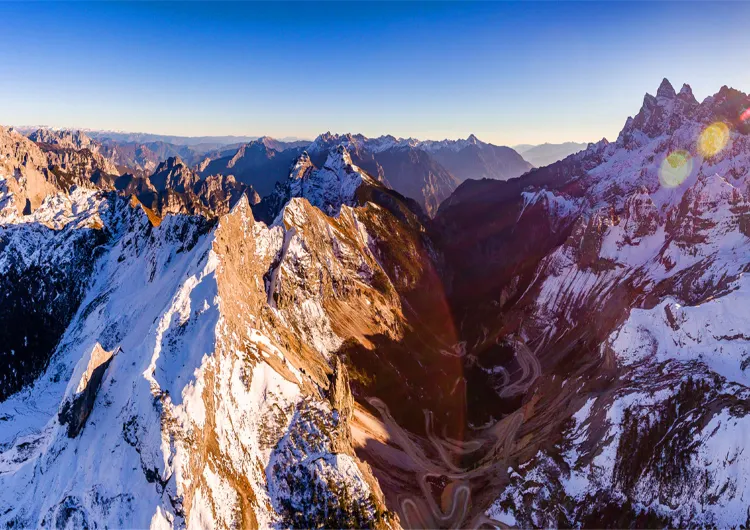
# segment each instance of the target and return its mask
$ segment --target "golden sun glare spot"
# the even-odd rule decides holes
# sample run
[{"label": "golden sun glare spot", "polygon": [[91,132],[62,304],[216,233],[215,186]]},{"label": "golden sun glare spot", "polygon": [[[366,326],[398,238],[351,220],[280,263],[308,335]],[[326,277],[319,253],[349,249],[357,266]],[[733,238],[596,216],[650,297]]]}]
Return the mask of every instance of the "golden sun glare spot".
[{"label": "golden sun glare spot", "polygon": [[671,153],[662,161],[659,171],[659,180],[664,187],[671,188],[679,186],[690,174],[692,170],[693,164],[692,158],[688,152],[683,150],[679,150]]},{"label": "golden sun glare spot", "polygon": [[716,155],[726,147],[729,139],[729,128],[724,122],[716,122],[707,127],[701,134],[698,143],[698,148],[699,152],[705,159]]}]

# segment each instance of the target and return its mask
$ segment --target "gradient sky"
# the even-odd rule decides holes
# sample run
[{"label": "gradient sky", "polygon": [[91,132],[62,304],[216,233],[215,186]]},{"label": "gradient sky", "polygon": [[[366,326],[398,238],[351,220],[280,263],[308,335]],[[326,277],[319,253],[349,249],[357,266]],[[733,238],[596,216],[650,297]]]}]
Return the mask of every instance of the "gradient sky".
[{"label": "gradient sky", "polygon": [[209,3],[36,3],[0,3],[0,123],[133,131],[181,135],[257,135],[313,137],[326,130],[440,139],[464,137],[471,133],[497,144],[587,141],[616,137],[627,116],[637,113],[645,91],[654,94],[663,76],[670,79],[678,91],[683,82],[690,83],[699,101],[725,84],[747,92],[750,88],[749,3],[648,2],[464,3]]}]

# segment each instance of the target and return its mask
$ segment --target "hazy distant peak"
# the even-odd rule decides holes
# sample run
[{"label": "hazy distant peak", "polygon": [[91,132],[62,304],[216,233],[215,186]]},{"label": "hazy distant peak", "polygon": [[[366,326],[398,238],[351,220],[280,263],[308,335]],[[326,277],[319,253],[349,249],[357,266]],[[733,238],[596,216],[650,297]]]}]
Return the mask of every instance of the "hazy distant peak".
[{"label": "hazy distant peak", "polygon": [[28,135],[29,139],[35,142],[56,145],[68,148],[81,149],[90,147],[93,141],[83,132],[79,130],[66,130],[64,129],[58,130],[47,128],[39,128]]},{"label": "hazy distant peak", "polygon": [[587,143],[571,142],[567,142],[556,144],[547,142],[539,145],[531,145],[525,144],[513,147],[515,150],[520,153],[523,158],[531,164],[537,167],[541,167],[546,166],[563,159],[570,155],[581,151],[587,148]]}]

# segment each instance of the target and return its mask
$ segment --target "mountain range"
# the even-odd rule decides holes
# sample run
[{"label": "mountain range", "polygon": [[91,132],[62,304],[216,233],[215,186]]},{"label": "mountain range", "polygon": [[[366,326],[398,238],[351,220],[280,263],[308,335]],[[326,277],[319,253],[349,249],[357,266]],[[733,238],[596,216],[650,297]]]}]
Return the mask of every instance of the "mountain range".
[{"label": "mountain range", "polygon": [[127,168],[113,160],[111,146],[76,132],[0,130],[0,362],[8,367],[0,376],[0,522],[8,527],[287,527],[383,528],[747,526],[750,460],[744,449],[750,422],[750,330],[745,273],[750,269],[750,96],[726,86],[700,103],[686,84],[677,92],[666,78],[611,142],[604,139],[537,169],[514,150],[484,143],[475,138],[439,142],[325,133],[306,145],[261,138],[184,159],[177,152],[147,168]]},{"label": "mountain range", "polygon": [[[140,184],[154,172],[161,163],[173,157],[192,169],[202,180],[212,175],[233,179],[238,183],[250,187],[262,197],[269,195],[287,176],[290,168],[304,152],[308,152],[316,165],[322,164],[330,151],[341,145],[346,146],[354,161],[391,188],[416,201],[428,215],[434,215],[441,202],[464,180],[481,178],[504,179],[516,177],[533,167],[512,149],[482,142],[472,135],[465,140],[423,141],[386,136],[368,139],[362,135],[324,133],[311,142],[300,140],[281,141],[268,137],[254,138],[246,142],[234,142],[239,137],[160,137],[156,135],[95,132],[93,138],[82,131],[44,129],[19,129],[36,143],[71,148],[76,141],[78,149],[87,148],[109,161],[108,173],[114,176],[133,175]],[[181,143],[170,143],[165,140],[173,140]]]}]

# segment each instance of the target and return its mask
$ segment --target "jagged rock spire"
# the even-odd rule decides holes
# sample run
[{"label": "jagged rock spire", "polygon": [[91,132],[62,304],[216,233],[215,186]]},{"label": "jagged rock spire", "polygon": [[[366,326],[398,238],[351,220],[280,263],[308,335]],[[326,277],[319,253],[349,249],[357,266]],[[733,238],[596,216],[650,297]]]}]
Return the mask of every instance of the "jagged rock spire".
[{"label": "jagged rock spire", "polygon": [[657,98],[674,98],[676,95],[674,88],[667,78],[664,78],[661,83],[658,89],[656,94]]},{"label": "jagged rock spire", "polygon": [[691,100],[697,103],[697,101],[694,96],[691,88],[689,84],[685,83],[684,83],[678,95],[682,98]]}]

